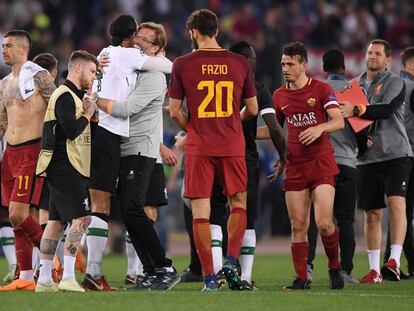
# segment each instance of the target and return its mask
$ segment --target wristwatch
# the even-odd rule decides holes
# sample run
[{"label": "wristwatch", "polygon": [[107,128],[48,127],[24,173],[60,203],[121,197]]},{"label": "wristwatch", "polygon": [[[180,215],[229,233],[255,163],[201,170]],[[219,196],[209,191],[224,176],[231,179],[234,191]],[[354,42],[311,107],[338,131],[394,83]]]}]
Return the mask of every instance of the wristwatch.
[{"label": "wristwatch", "polygon": [[358,105],[355,105],[353,109],[353,114],[354,116],[358,116],[360,114],[361,110]]}]

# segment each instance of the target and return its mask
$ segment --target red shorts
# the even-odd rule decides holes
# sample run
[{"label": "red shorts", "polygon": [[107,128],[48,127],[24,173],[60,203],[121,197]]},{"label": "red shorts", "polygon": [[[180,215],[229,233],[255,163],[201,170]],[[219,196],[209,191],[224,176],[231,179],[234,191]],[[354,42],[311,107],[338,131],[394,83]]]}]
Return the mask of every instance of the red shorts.
[{"label": "red shorts", "polygon": [[333,154],[328,154],[312,160],[300,163],[287,163],[286,168],[286,176],[284,182],[284,191],[298,191],[306,189],[314,190],[318,186],[322,184],[328,184],[335,187],[335,176],[340,173]]},{"label": "red shorts", "polygon": [[184,197],[192,199],[203,198],[210,198],[212,194],[213,185],[215,177],[223,189],[224,194],[227,196],[231,196],[239,192],[245,192],[247,181],[246,162],[245,157],[207,157],[191,155],[186,155],[185,162],[185,190]]},{"label": "red shorts", "polygon": [[11,202],[16,202],[28,204],[32,203],[37,204],[41,194],[43,179],[35,177],[36,167],[40,149],[40,139],[36,139],[22,144],[14,145],[7,144],[7,146],[3,156],[1,167],[1,180],[2,202],[2,206],[9,206]]}]

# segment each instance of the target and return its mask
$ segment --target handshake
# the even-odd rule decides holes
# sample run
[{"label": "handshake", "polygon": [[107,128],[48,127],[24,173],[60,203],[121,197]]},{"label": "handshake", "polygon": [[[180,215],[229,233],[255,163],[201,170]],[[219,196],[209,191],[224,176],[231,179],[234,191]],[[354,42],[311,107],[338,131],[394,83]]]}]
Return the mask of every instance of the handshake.
[{"label": "handshake", "polygon": [[87,118],[96,122],[98,119],[99,113],[99,109],[96,103],[96,102],[98,98],[98,93],[94,92],[84,97],[83,100],[84,114]]}]

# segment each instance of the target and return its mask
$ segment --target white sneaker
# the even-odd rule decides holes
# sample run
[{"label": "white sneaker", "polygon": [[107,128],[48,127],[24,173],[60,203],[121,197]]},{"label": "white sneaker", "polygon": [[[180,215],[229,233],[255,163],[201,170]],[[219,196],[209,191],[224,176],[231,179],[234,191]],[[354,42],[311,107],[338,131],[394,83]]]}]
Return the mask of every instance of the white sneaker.
[{"label": "white sneaker", "polygon": [[310,283],[312,282],[313,278],[312,279],[312,274],[313,270],[311,265],[309,264],[307,264],[307,278]]},{"label": "white sneaker", "polygon": [[12,282],[15,278],[16,280],[16,267],[12,268],[8,271],[8,273],[2,278],[3,282],[8,282],[6,283]]},{"label": "white sneaker", "polygon": [[59,289],[56,283],[52,282],[51,284],[42,284],[38,282],[36,285],[35,290],[35,292],[58,292],[59,290]]},{"label": "white sneaker", "polygon": [[85,292],[85,291],[78,283],[74,277],[70,277],[68,278],[62,279],[58,286],[58,289],[62,291],[79,292]]}]

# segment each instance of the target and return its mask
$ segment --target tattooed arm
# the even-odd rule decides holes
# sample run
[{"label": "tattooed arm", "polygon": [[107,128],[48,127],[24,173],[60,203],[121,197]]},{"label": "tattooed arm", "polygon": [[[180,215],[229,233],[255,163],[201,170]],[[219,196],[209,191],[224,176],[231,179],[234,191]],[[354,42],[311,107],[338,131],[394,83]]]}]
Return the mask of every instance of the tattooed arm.
[{"label": "tattooed arm", "polygon": [[4,80],[3,80],[1,81],[0,82],[0,140],[3,138],[7,129],[7,114],[3,99]]},{"label": "tattooed arm", "polygon": [[34,77],[35,86],[42,96],[46,104],[47,105],[51,96],[51,95],[56,88],[55,83],[54,85],[53,79],[50,75],[48,71],[39,71]]}]

